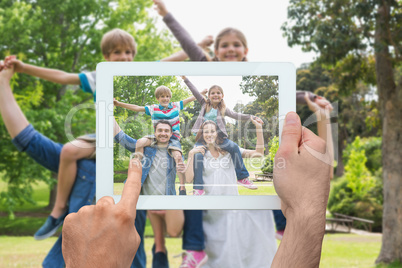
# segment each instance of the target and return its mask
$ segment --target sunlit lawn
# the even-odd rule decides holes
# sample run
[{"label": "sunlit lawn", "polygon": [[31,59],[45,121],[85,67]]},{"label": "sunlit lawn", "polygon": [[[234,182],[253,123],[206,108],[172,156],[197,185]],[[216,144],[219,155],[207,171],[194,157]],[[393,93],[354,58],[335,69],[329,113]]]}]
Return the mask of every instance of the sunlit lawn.
[{"label": "sunlit lawn", "polygon": [[[241,186],[238,187],[240,195],[276,195],[276,193],[272,182],[259,182],[261,181],[255,182],[254,180],[254,184],[258,186],[258,190],[251,190]],[[262,159],[256,158],[252,159],[244,159],[244,164],[245,162],[246,167],[250,174],[250,178],[252,181],[255,177],[254,174],[261,173]],[[123,187],[123,183],[114,183],[114,195],[121,195]],[[190,194],[191,196],[193,188],[192,183],[188,183],[186,186],[186,190],[189,196]],[[176,176],[176,193],[178,196],[179,181]],[[128,159],[123,162],[128,165]]]},{"label": "sunlit lawn", "polygon": [[[50,238],[42,241],[35,241],[32,236],[35,231],[44,221],[46,217],[18,217],[14,220],[11,220],[6,217],[0,217],[0,234],[11,234],[16,236],[0,236],[0,267],[40,267],[43,260],[53,245],[57,238],[56,236]],[[321,262],[321,267],[374,267],[375,260],[379,253],[381,245],[381,235],[328,234],[324,239]],[[17,207],[17,211],[43,211],[43,207],[47,205],[48,197],[48,188],[46,184],[41,183],[34,186],[34,197],[38,205],[25,204]],[[180,254],[182,242],[181,238],[167,238],[167,244],[170,266],[177,267],[181,264],[181,257],[176,258],[173,256]],[[153,244],[152,229],[148,223],[145,233],[146,237],[145,241],[145,245],[148,258],[147,267],[151,267],[151,248]],[[269,186],[262,186],[264,183],[256,183],[259,187],[258,191],[247,190],[243,187],[239,188],[240,193],[250,191],[251,194],[260,191],[265,194],[270,194],[275,192],[271,182]],[[0,188],[4,190],[5,184],[0,181]],[[397,264],[383,267],[402,267]],[[121,191],[122,184],[117,185]],[[4,207],[0,207],[0,211],[4,211]]]},{"label": "sunlit lawn", "polygon": [[[331,234],[325,236],[320,267],[356,267],[361,268],[370,267],[374,267],[375,260],[380,250],[381,240],[381,236],[345,234]],[[0,236],[0,267],[41,267],[41,263],[57,238],[53,237],[42,241],[36,241],[31,237],[18,237]],[[170,267],[178,267],[181,261],[180,257],[173,257],[180,254],[182,250],[181,248],[182,242],[181,238],[167,238],[167,245]],[[145,239],[145,247],[147,254],[148,263],[147,267],[151,267],[151,248],[153,244],[153,239],[149,237]],[[397,266],[388,266],[391,267],[399,267]]]}]

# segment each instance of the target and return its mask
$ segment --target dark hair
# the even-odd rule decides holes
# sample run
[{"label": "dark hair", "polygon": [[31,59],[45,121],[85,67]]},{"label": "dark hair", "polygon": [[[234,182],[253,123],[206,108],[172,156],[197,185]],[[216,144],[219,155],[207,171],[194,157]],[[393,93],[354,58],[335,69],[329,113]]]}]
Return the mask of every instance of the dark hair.
[{"label": "dark hair", "polygon": [[161,120],[157,122],[154,126],[154,130],[156,131],[157,126],[160,124],[165,124],[169,125],[171,132],[173,132],[172,126],[170,122],[166,120]]}]

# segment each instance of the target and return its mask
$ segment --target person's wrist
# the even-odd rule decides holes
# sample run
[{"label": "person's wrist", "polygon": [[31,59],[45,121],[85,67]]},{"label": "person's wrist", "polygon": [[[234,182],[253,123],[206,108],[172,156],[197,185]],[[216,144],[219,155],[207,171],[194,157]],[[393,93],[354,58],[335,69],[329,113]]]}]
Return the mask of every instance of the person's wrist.
[{"label": "person's wrist", "polygon": [[0,77],[0,85],[3,86],[9,85],[10,83],[11,78],[5,77],[4,79]]},{"label": "person's wrist", "polygon": [[164,18],[169,12],[166,10],[162,10],[164,11],[161,11],[160,15]]},{"label": "person's wrist", "polygon": [[315,112],[316,113],[317,123],[321,122],[326,123],[329,121],[330,121],[330,110],[324,109],[320,109]]},{"label": "person's wrist", "polygon": [[20,73],[26,73],[26,64],[25,64],[21,62],[17,65],[16,66],[16,71]]},{"label": "person's wrist", "polygon": [[326,211],[327,210],[312,206],[311,205],[310,209],[296,209],[288,208],[286,211],[286,217],[289,223],[294,223],[298,225],[305,226],[314,226],[318,232],[318,230],[322,229],[325,231],[326,215]]}]

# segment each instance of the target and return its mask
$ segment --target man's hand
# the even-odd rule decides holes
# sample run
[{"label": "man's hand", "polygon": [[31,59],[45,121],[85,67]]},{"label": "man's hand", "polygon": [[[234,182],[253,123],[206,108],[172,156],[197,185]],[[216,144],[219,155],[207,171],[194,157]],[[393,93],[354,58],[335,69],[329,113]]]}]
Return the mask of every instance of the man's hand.
[{"label": "man's hand", "polygon": [[118,102],[114,97],[113,102],[114,106],[119,106],[120,102],[119,104],[119,100]]},{"label": "man's hand", "polygon": [[[320,159],[316,155],[326,156],[326,145],[324,141],[309,130],[301,126],[300,119],[296,113],[291,112],[287,114],[282,133],[281,144],[275,156],[274,177],[274,185],[277,193],[281,200],[281,209],[286,218],[296,216],[304,215],[307,217],[314,215],[325,213],[329,191],[329,182],[330,166]],[[317,152],[314,157],[311,151]]]},{"label": "man's hand", "polygon": [[[281,200],[281,209],[287,220],[285,232],[282,240],[271,267],[319,267],[323,237],[325,233],[325,215],[329,192],[330,172],[330,166],[323,161],[318,156],[328,157],[328,152],[324,154],[326,150],[326,145],[324,141],[309,130],[301,127],[300,119],[296,113],[292,112],[287,114],[283,128],[282,135],[281,144],[275,157],[274,176],[274,186],[277,193]],[[317,152],[315,155],[311,152]]]},{"label": "man's hand", "polygon": [[10,68],[14,67],[14,71],[17,72],[24,72],[24,68],[25,64],[20,60],[19,61],[15,55],[9,55],[11,56],[7,56],[4,61],[4,64],[6,68]]},{"label": "man's hand", "polygon": [[161,0],[154,0],[155,8],[155,9],[158,13],[160,16],[165,17],[168,13],[168,11],[166,7],[164,2]]},{"label": "man's hand", "polygon": [[204,49],[207,48],[214,43],[214,40],[212,35],[207,35],[209,36],[204,37],[197,45],[202,48]]},{"label": "man's hand", "polygon": [[[205,89],[201,91],[200,94],[204,96],[205,98],[208,92],[208,89]],[[183,80],[184,80],[184,79],[183,78]]]},{"label": "man's hand", "polygon": [[7,61],[7,60],[3,61],[0,61],[0,83],[4,83],[8,85],[9,85],[11,79],[14,73],[14,65],[6,65]]},{"label": "man's hand", "polygon": [[121,199],[119,203],[115,205],[112,197],[104,197],[99,200],[96,205],[82,207],[77,213],[73,213],[68,215],[65,220],[63,230],[63,239],[62,248],[63,254],[67,267],[130,267],[140,243],[140,238],[134,226],[136,214],[136,206],[140,192],[142,171],[140,161],[132,159],[128,171],[128,177],[124,187]]},{"label": "man's hand", "polygon": [[258,117],[254,116],[251,117],[251,121],[255,126],[257,128],[262,128],[263,121]]},{"label": "man's hand", "polygon": [[310,110],[316,114],[318,122],[319,121],[325,119],[329,119],[330,117],[330,113],[332,112],[333,108],[329,101],[324,97],[318,96],[315,98],[314,102],[310,100],[309,96],[308,98],[308,93],[306,92],[304,97],[307,104]]}]

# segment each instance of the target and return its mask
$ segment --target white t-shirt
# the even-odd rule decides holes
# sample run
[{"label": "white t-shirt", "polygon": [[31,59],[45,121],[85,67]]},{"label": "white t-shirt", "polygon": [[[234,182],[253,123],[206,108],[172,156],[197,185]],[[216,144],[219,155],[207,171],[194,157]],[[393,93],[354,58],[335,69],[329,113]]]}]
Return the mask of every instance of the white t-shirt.
[{"label": "white t-shirt", "polygon": [[[204,267],[219,268],[232,267],[244,268],[263,267],[270,267],[277,249],[272,211],[268,210],[210,210],[203,212],[203,227],[205,239],[205,250],[209,258],[207,263]],[[234,166],[230,154],[220,155],[215,159],[208,150],[204,157],[204,170],[203,174],[204,184],[204,188],[206,195],[238,195],[237,182]],[[213,186],[213,184],[222,185],[227,186]],[[242,154],[244,149],[240,149]]]}]

